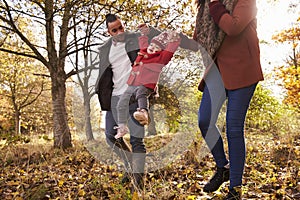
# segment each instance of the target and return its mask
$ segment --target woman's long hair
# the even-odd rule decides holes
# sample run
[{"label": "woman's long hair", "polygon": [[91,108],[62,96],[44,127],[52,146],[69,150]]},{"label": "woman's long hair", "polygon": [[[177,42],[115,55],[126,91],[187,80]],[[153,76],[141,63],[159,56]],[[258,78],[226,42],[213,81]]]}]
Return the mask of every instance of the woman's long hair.
[{"label": "woman's long hair", "polygon": [[196,6],[196,7],[200,7],[202,5],[203,6],[204,5],[206,0],[194,0],[194,2]]}]

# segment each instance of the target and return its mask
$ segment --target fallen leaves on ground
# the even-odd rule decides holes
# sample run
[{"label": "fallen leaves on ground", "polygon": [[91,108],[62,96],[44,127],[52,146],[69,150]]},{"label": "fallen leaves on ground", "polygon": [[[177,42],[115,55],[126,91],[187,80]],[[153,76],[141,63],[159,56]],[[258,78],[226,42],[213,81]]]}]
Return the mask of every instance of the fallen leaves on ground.
[{"label": "fallen leaves on ground", "polygon": [[[220,199],[226,194],[228,183],[224,184],[218,191],[208,194],[203,191],[203,187],[214,171],[213,158],[208,154],[200,159],[197,158],[197,150],[191,149],[174,162],[163,168],[156,171],[147,173],[145,180],[145,189],[142,194],[130,193],[130,183],[126,185],[121,185],[122,172],[118,171],[116,166],[103,164],[92,156],[81,143],[75,143],[74,147],[63,151],[49,147],[28,144],[4,146],[0,152],[0,198],[20,200],[26,199],[88,199],[92,200],[101,199],[184,199],[192,200],[201,199]],[[290,143],[281,143],[269,134],[250,133],[247,139],[247,158],[244,176],[243,199],[300,199],[299,175],[300,157],[299,138],[294,140]],[[146,141],[150,150],[155,148],[155,137],[151,137],[152,142]],[[158,143],[163,137],[157,137]]]}]

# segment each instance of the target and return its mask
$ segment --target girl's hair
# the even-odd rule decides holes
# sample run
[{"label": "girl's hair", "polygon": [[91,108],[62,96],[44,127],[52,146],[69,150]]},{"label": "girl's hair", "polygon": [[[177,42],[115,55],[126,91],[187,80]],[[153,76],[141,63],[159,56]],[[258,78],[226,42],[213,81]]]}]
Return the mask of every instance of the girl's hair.
[{"label": "girl's hair", "polygon": [[118,19],[120,19],[119,16],[118,16],[114,14],[109,13],[109,14],[106,15],[106,25],[108,29],[108,23],[110,23],[116,21]]}]

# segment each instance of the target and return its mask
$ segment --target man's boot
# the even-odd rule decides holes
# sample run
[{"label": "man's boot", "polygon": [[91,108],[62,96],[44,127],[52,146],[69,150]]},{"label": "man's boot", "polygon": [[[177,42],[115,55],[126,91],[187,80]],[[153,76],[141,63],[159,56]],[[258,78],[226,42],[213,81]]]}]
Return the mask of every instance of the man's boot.
[{"label": "man's boot", "polygon": [[144,176],[145,158],[145,153],[133,153],[132,158],[133,182],[133,186],[131,191],[132,193],[135,191],[139,192],[140,194],[144,189]]},{"label": "man's boot", "polygon": [[132,169],[132,154],[131,150],[128,145],[123,139],[123,138],[116,139],[114,138],[113,144],[112,141],[108,141],[110,142],[110,146],[112,147],[114,152],[123,160],[124,164],[125,171],[123,174],[123,176],[121,182],[123,184],[130,182]]},{"label": "man's boot", "polygon": [[144,173],[133,173],[133,188],[132,186],[133,192],[136,191],[140,193],[144,190]]}]

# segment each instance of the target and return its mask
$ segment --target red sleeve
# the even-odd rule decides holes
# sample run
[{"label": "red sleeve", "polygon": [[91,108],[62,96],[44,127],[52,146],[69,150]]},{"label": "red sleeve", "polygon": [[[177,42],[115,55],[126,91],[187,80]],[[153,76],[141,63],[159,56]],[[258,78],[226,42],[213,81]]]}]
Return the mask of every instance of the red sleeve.
[{"label": "red sleeve", "polygon": [[219,24],[219,21],[223,14],[228,13],[229,13],[228,9],[227,11],[224,5],[219,1],[214,1],[210,3],[209,2],[209,7],[210,13],[213,19],[216,24]]},{"label": "red sleeve", "polygon": [[148,43],[148,37],[144,35],[140,36],[139,37],[139,48],[142,49],[143,49],[147,48],[149,44]]},{"label": "red sleeve", "polygon": [[[231,14],[227,13],[223,13],[224,12],[224,8],[220,6],[213,8],[210,9],[210,13],[215,20],[216,17],[217,19],[221,12],[222,14],[219,19],[217,23],[218,25],[227,35],[232,36],[240,34],[248,25],[251,22],[255,19],[256,19],[257,9],[256,4],[256,0],[239,0],[235,6]],[[217,4],[222,4],[219,2],[214,3],[213,5],[214,1],[211,6],[213,7]]]},{"label": "red sleeve", "polygon": [[177,41],[168,43],[167,47],[163,51],[160,56],[161,63],[163,63],[165,65],[169,63],[169,62],[172,58],[174,53],[177,49],[180,43],[180,40]]}]

